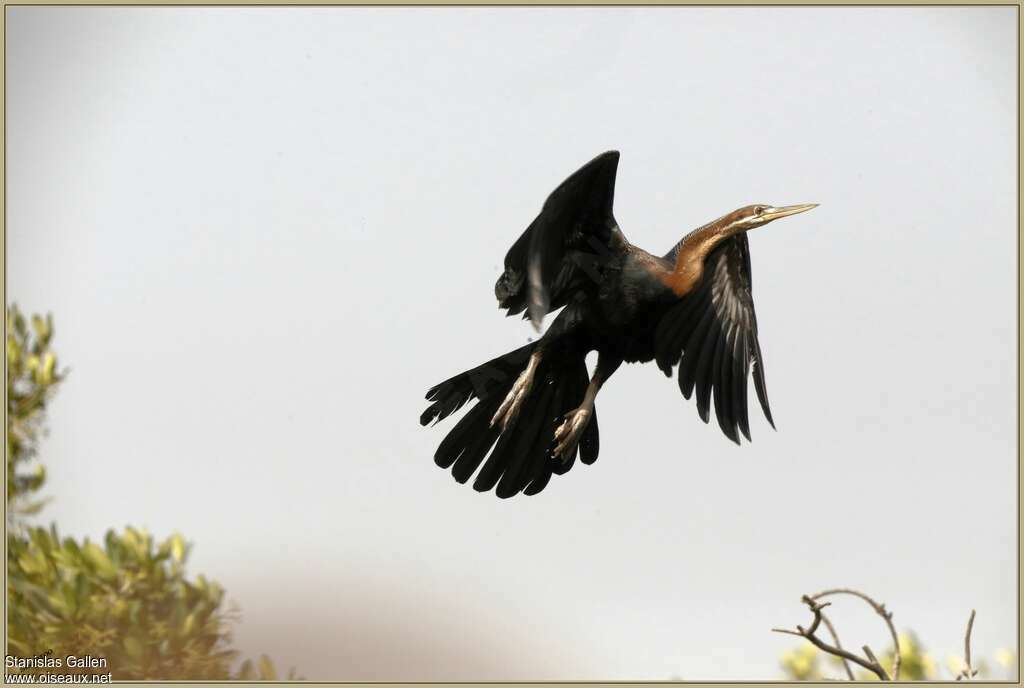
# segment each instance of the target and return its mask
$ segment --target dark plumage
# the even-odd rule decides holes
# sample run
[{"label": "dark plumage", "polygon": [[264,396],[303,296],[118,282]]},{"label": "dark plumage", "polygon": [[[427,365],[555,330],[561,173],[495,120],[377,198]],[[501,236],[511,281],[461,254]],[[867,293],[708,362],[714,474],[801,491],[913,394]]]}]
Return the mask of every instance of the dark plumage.
[{"label": "dark plumage", "polygon": [[[558,186],[547,199],[539,215],[509,249],[494,291],[500,306],[510,315],[524,313],[538,328],[545,315],[562,308],[541,339],[433,386],[425,397],[432,403],[420,417],[421,425],[442,420],[473,399],[479,400],[439,444],[434,461],[463,483],[479,470],[473,485],[479,492],[494,489],[499,498],[541,492],[553,474],[567,473],[578,455],[584,464],[592,464],[598,457],[599,434],[594,400],[601,386],[623,362],[655,362],[668,377],[676,365],[679,387],[685,399],[695,395],[699,417],[707,424],[713,403],[717,423],[728,438],[739,444],[741,434],[750,440],[746,382],[752,369],[756,396],[768,422],[774,426],[768,402],[751,289],[750,255],[745,232],[775,219],[812,209],[814,204],[777,208],[765,205],[745,206],[690,233],[660,258],[628,243],[611,212],[619,153],[614,151],[596,157]],[[584,356],[595,349],[599,355],[593,379],[588,377]]]}]

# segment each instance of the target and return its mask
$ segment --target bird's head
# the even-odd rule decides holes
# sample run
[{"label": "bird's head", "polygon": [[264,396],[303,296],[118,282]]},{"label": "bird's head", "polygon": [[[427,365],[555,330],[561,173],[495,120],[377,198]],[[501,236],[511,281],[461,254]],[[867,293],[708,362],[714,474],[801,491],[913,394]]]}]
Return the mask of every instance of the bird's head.
[{"label": "bird's head", "polygon": [[815,208],[818,204],[811,203],[790,206],[778,207],[765,204],[759,204],[749,205],[739,209],[722,218],[722,231],[727,237],[759,227],[777,219],[804,212]]}]

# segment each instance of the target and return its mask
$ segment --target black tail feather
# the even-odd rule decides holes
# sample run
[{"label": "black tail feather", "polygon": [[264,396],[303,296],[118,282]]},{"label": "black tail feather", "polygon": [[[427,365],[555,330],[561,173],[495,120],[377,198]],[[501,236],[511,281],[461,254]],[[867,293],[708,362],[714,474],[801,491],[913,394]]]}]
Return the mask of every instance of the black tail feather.
[{"label": "black tail feather", "polygon": [[[500,434],[500,427],[488,427],[479,430],[477,436],[469,442],[464,453],[458,459],[452,468],[452,476],[460,483],[466,483],[480,465]],[[488,409],[487,416],[494,414]],[[480,403],[482,407],[485,402]]]},{"label": "black tail feather", "polygon": [[500,399],[493,398],[477,404],[463,417],[441,442],[435,454],[435,462],[439,467],[448,468],[459,458],[462,452],[473,438],[490,434],[484,431],[490,429],[487,425],[500,403]]},{"label": "black tail feather", "polygon": [[420,424],[425,426],[433,422],[439,422],[459,409],[473,398],[483,399],[499,394],[503,397],[514,383],[536,346],[536,343],[531,343],[433,386],[426,394],[426,400],[434,402],[421,414]]},{"label": "black tail feather", "polygon": [[536,401],[526,406],[518,423],[519,427],[516,432],[515,450],[506,457],[506,465],[501,478],[496,487],[496,495],[500,498],[509,498],[521,491],[529,481],[529,475],[525,481],[523,477],[536,452],[547,452],[548,439],[544,431],[549,425],[548,414],[553,396],[553,385],[541,380],[540,388],[536,390]]},{"label": "black tail feather", "polygon": [[[551,449],[552,441],[542,442],[532,458],[528,476],[532,477],[524,490],[524,494],[531,495],[536,494],[544,488],[552,475],[554,462],[551,455]],[[541,440],[554,437],[554,433],[560,422],[567,394],[567,384],[554,385],[554,397],[551,409],[548,414],[548,429],[546,433],[542,427]]]},{"label": "black tail feather", "polygon": [[514,432],[502,432],[489,458],[477,475],[472,486],[478,492],[486,492],[492,489],[497,483],[501,476],[502,462],[494,460],[496,456],[501,457],[507,452],[509,445],[514,444]]},{"label": "black tail feather", "polygon": [[[432,403],[419,420],[424,425],[444,419],[475,398],[480,399],[459,421],[441,442],[435,454],[435,464],[450,470],[459,483],[466,483],[476,473],[473,488],[481,493],[494,489],[498,497],[507,498],[520,493],[531,495],[539,493],[546,487],[553,473],[566,473],[573,463],[551,457],[554,432],[565,414],[580,405],[589,380],[585,363],[582,357],[569,359],[545,352],[536,371],[533,386],[516,420],[503,432],[499,426],[491,427],[490,421],[525,366],[536,345],[530,344],[436,385],[426,395]],[[592,463],[597,457],[597,425],[595,413],[581,441],[579,450],[585,463]]]}]

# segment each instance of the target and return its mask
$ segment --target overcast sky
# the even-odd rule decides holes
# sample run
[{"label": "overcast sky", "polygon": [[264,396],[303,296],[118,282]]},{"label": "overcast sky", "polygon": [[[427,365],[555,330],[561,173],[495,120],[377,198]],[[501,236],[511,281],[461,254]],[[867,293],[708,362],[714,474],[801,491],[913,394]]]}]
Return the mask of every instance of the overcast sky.
[{"label": "overcast sky", "polygon": [[[28,311],[53,311],[59,359],[73,370],[53,405],[43,456],[54,501],[42,515],[72,535],[99,538],[109,527],[146,526],[158,539],[178,530],[195,544],[189,570],[219,580],[242,611],[235,644],[320,679],[759,679],[779,677],[778,657],[799,642],[769,629],[808,622],[800,595],[835,586],[856,586],[888,603],[900,629],[915,629],[940,661],[960,650],[969,609],[976,608],[975,655],[1016,644],[1016,8],[20,8],[7,9],[7,296]],[[560,180],[594,155],[612,148],[622,151],[614,213],[631,242],[659,254],[693,228],[746,203],[821,203],[813,212],[775,223],[750,235],[758,320],[777,433],[752,409],[753,445],[733,446],[652,364],[623,366],[600,394],[601,456],[553,481],[540,496],[502,501],[460,485],[432,463],[433,451],[453,421],[425,430],[416,422],[431,384],[527,342],[529,326],[498,314],[492,291],[504,253]],[[885,627],[866,608],[836,602],[833,617],[847,646],[887,647]]]}]

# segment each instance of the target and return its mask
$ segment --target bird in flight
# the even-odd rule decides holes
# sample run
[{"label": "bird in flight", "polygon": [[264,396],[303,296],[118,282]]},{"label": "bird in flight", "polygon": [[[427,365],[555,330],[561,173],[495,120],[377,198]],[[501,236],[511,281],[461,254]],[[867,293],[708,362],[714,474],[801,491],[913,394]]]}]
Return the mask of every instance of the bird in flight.
[{"label": "bird in flight", "polygon": [[[474,398],[478,400],[439,444],[434,461],[463,484],[477,472],[473,487],[481,493],[493,489],[499,498],[540,493],[553,475],[567,473],[578,458],[588,466],[598,458],[599,438],[595,399],[602,386],[623,362],[655,362],[669,378],[675,366],[681,394],[689,400],[695,391],[698,415],[708,423],[713,390],[715,418],[725,435],[739,445],[741,434],[750,440],[747,400],[748,374],[752,373],[755,391],[767,421],[775,428],[769,406],[751,288],[751,268],[746,232],[775,220],[813,209],[816,203],[780,207],[764,204],[746,205],[689,233],[663,256],[655,256],[627,242],[611,211],[619,153],[610,150],[586,164],[550,193],[539,214],[508,251],[494,290],[500,307],[510,315],[524,313],[538,330],[546,314],[562,309],[540,339],[433,386],[425,396],[432,403],[419,418],[422,425],[442,420]],[[593,376],[589,376],[584,357],[593,350],[599,353]]]}]

